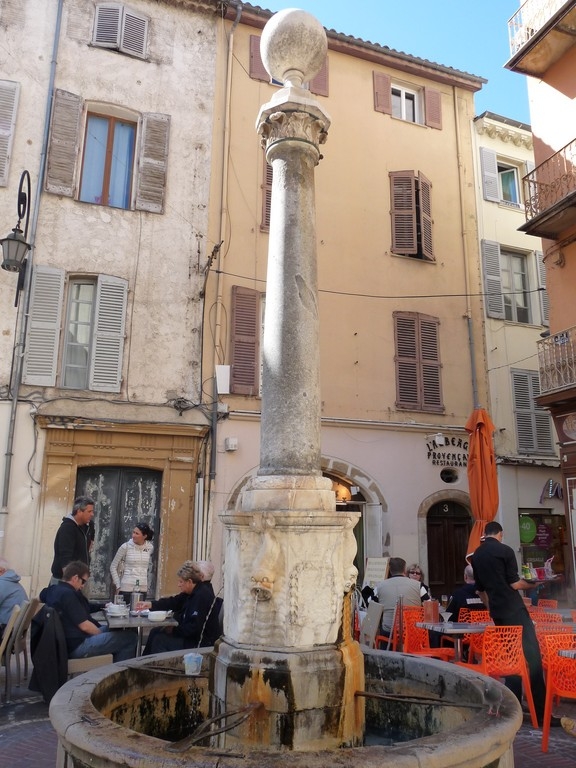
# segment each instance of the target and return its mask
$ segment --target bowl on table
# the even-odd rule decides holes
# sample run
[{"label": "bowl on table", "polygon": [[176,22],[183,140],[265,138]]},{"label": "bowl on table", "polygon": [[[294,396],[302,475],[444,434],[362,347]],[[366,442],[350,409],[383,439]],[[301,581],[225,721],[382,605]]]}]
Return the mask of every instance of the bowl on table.
[{"label": "bowl on table", "polygon": [[166,619],[168,615],[168,611],[148,611],[148,620],[155,622],[160,622]]},{"label": "bowl on table", "polygon": [[106,606],[106,612],[109,616],[113,616],[122,617],[128,615],[128,605],[115,604],[111,603]]}]

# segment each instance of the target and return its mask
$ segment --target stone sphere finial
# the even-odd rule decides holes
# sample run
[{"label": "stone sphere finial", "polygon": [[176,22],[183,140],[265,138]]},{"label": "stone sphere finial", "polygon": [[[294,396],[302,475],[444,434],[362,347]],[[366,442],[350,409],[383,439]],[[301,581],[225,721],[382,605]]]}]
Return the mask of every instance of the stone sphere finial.
[{"label": "stone sphere finial", "polygon": [[320,71],[327,53],[327,40],[324,28],[318,20],[306,11],[292,8],[283,10],[273,15],[264,27],[260,42],[261,58],[267,71],[273,79],[281,81],[285,85],[301,87],[303,83],[308,82]]}]

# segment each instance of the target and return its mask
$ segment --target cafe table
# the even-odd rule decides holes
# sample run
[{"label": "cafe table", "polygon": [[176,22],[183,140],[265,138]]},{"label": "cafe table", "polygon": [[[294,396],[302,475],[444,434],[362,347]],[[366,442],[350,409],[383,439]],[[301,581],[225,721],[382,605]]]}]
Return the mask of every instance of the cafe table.
[{"label": "cafe table", "polygon": [[487,623],[449,622],[416,622],[416,626],[422,628],[445,635],[452,637],[454,640],[454,662],[460,662],[462,659],[462,641],[465,635],[470,634],[482,634],[488,625]]},{"label": "cafe table", "polygon": [[109,629],[137,629],[137,638],[136,657],[141,656],[142,651],[143,633],[145,628],[151,629],[155,627],[174,627],[178,626],[178,622],[171,616],[161,621],[151,621],[147,615],[140,614],[136,615],[125,614],[123,615],[112,615],[106,612],[105,616]]}]

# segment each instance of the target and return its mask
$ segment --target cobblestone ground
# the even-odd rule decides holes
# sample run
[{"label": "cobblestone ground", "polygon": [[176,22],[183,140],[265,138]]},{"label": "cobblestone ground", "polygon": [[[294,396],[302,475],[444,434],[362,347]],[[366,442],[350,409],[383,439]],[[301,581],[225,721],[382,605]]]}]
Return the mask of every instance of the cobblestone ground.
[{"label": "cobblestone ground", "polygon": [[[12,703],[0,705],[0,768],[54,768],[56,760],[57,738],[48,716],[48,707],[42,700],[40,696],[29,691],[25,683],[13,690]],[[541,753],[541,731],[533,729],[529,723],[525,723],[517,734],[514,744],[515,768],[576,768],[576,738],[570,736],[561,728],[553,728],[550,732],[549,750],[547,754]],[[576,702],[563,701],[556,709],[557,713],[576,718]],[[0,677],[0,690],[3,694],[3,673]]]}]

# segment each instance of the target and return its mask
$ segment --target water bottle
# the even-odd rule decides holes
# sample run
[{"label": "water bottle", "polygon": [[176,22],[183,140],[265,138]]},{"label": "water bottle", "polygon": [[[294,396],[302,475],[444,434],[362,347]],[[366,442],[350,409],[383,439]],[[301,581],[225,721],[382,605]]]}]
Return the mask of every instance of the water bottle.
[{"label": "water bottle", "polygon": [[140,591],[140,587],[139,580],[136,580],[135,585],[134,591],[132,592],[131,599],[131,606],[130,604],[131,611],[137,611],[137,607],[138,603],[142,601],[142,594]]}]

